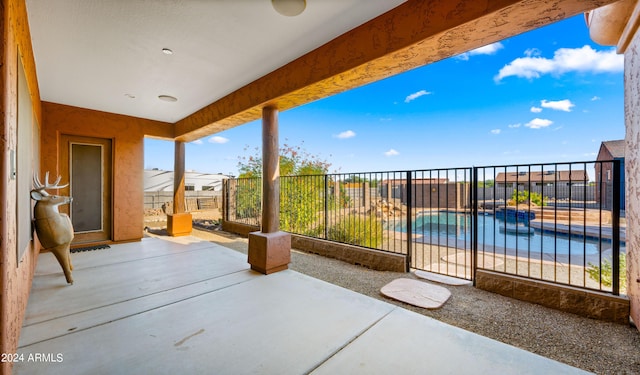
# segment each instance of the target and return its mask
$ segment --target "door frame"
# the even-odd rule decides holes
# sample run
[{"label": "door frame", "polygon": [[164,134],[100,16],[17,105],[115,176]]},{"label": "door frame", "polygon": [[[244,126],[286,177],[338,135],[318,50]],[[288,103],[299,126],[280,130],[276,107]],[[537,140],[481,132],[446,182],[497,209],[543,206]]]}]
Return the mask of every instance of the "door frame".
[{"label": "door frame", "polygon": [[[111,242],[113,239],[113,139],[107,138],[88,137],[75,135],[61,134],[60,139],[60,165],[61,175],[68,181],[69,185],[61,190],[61,194],[67,195],[73,197],[72,186],[73,186],[72,175],[72,145],[80,145],[101,146],[101,170],[102,182],[101,187],[102,205],[101,209],[102,215],[101,220],[102,226],[102,230],[92,230],[80,232],[74,232],[74,239],[71,245],[90,243]],[[71,205],[60,206],[60,211],[67,213],[71,218],[72,214]]]}]

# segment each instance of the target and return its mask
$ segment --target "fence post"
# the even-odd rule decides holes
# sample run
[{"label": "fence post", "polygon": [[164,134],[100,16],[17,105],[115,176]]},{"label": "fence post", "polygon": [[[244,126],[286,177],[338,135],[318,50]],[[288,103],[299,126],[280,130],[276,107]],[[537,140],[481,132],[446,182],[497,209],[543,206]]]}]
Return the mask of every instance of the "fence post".
[{"label": "fence post", "polygon": [[[329,192],[329,188],[328,179],[329,177],[326,173],[324,176],[324,239],[328,239],[329,214],[328,210]],[[335,202],[335,197],[334,200]]]},{"label": "fence post", "polygon": [[479,206],[478,193],[478,167],[473,167],[472,170],[471,182],[472,186],[471,197],[472,217],[471,218],[472,238],[472,242],[471,261],[472,265],[471,270],[471,275],[473,286],[476,286],[476,279],[478,247],[478,210]]},{"label": "fence post", "polygon": [[407,210],[406,227],[407,245],[406,268],[407,272],[410,271],[412,255],[413,246],[412,241],[413,243],[412,213],[413,196],[412,181],[412,172],[407,170],[406,175],[406,185],[407,193],[406,200]]},{"label": "fence post", "polygon": [[231,179],[224,179],[222,185],[222,220],[225,221],[229,221],[228,214],[228,195],[227,197],[229,186],[229,181],[231,181]]},{"label": "fence post", "polygon": [[[613,172],[612,213],[612,264],[612,291],[613,295],[619,295],[620,283],[620,212],[621,198],[620,194],[621,186],[621,169],[620,160],[613,160]],[[621,271],[626,272],[626,269]]]}]

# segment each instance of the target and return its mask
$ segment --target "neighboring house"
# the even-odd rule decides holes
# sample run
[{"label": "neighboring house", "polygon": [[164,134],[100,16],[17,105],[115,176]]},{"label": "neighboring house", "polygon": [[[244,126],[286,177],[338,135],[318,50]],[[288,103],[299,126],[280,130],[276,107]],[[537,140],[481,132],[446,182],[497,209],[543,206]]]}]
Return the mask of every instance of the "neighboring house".
[{"label": "neighboring house", "polygon": [[[223,180],[229,178],[227,175],[220,174],[202,173],[194,171],[185,171],[185,191],[222,191]],[[171,192],[174,188],[174,175],[173,171],[168,171],[156,169],[144,170],[144,192]]]},{"label": "neighboring house", "polygon": [[497,174],[495,181],[496,187],[503,188],[514,188],[518,187],[530,191],[532,187],[555,186],[572,186],[578,184],[587,184],[589,180],[588,173],[584,170],[560,170],[562,171],[548,170],[550,171],[522,172],[501,172]]},{"label": "neighboring house", "polygon": [[595,178],[596,184],[596,201],[602,204],[602,208],[607,209],[612,209],[612,198],[611,189],[613,189],[614,174],[613,167],[613,163],[606,163],[606,161],[616,160],[620,160],[620,207],[624,212],[626,203],[625,196],[625,140],[615,140],[602,142],[598,153],[597,160],[604,163],[597,163],[595,167],[596,174]]}]

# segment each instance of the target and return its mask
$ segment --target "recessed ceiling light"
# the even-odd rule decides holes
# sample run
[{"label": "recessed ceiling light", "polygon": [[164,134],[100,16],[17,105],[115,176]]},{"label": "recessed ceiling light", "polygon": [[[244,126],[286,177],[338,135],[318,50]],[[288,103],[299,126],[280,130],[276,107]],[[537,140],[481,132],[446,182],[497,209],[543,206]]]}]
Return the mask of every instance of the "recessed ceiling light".
[{"label": "recessed ceiling light", "polygon": [[173,53],[174,52],[170,49],[168,48],[164,48],[163,47],[162,52],[167,55],[172,55]]},{"label": "recessed ceiling light", "polygon": [[176,102],[178,99],[176,97],[168,95],[159,95],[158,98],[163,101],[170,102]]}]

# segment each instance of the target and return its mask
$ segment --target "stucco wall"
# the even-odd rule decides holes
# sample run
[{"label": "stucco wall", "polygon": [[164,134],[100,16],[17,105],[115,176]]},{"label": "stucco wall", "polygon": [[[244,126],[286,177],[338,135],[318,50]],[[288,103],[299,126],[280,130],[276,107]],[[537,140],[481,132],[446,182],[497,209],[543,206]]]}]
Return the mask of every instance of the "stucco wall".
[{"label": "stucco wall", "polygon": [[[0,52],[0,86],[2,93],[0,104],[0,112],[2,112],[2,127],[0,133],[0,150],[2,154],[0,168],[0,232],[2,246],[0,256],[0,280],[2,297],[0,307],[0,353],[16,353],[19,336],[38,253],[40,249],[38,243],[31,241],[20,260],[16,256],[17,251],[16,180],[10,178],[10,150],[16,150],[18,121],[17,116],[17,84],[18,60],[20,55],[23,64],[33,106],[33,115],[37,123],[41,123],[40,110],[40,101],[26,13],[26,8],[23,0],[5,0],[0,3],[0,11],[3,18],[0,24],[0,30],[3,36]],[[11,363],[0,363],[0,373],[9,374],[11,370]],[[37,163],[38,155],[33,155],[34,163]]]},{"label": "stucco wall", "polygon": [[640,277],[640,33],[636,33],[631,43],[625,52],[625,90],[626,156],[625,169],[627,189],[626,194],[626,203],[627,209],[626,213],[627,227],[626,239],[628,275],[627,273],[628,293],[631,304],[631,316],[635,323],[640,326],[640,282],[637,281]]},{"label": "stucco wall", "polygon": [[[133,241],[141,239],[143,235],[143,196],[144,138],[146,132],[150,129],[165,129],[170,126],[164,123],[63,105],[42,102],[42,170],[57,175],[61,174],[60,155],[60,139],[62,135],[68,135],[112,139],[113,176],[112,199],[113,241]],[[69,181],[69,176],[62,175],[62,181]]]}]

